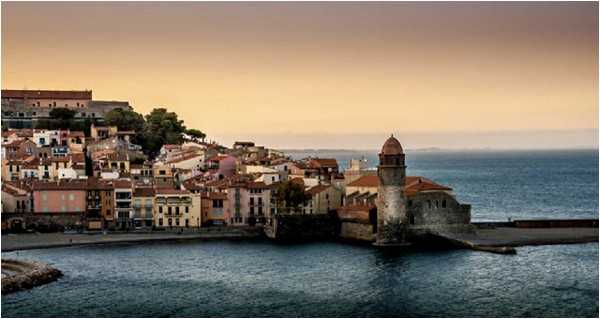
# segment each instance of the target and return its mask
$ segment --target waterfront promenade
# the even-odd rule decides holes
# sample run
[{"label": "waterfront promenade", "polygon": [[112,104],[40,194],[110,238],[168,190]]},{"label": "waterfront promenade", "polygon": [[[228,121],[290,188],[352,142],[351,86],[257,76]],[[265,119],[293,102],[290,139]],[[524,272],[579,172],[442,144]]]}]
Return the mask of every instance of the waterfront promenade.
[{"label": "waterfront promenade", "polygon": [[138,243],[160,241],[214,240],[217,239],[249,239],[259,237],[261,234],[260,229],[240,228],[233,228],[229,229],[209,230],[182,232],[184,233],[170,232],[113,232],[105,234],[99,233],[78,233],[74,234],[54,233],[7,234],[2,236],[1,251],[5,252],[19,250],[37,249],[59,247],[82,245],[103,244],[132,243]]}]

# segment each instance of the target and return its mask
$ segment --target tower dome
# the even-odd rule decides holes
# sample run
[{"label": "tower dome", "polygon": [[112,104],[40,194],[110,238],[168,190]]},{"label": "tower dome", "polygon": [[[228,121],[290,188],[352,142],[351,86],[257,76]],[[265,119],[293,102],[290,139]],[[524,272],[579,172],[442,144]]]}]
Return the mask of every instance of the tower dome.
[{"label": "tower dome", "polygon": [[381,155],[397,155],[404,154],[402,147],[399,141],[392,135],[385,142],[381,150]]}]

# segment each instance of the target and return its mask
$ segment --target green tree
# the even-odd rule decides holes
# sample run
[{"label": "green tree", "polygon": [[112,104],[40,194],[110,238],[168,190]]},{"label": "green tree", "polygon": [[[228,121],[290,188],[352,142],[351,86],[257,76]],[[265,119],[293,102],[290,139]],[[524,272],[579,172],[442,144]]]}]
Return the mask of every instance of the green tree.
[{"label": "green tree", "polygon": [[146,122],[144,133],[144,144],[142,145],[147,153],[153,156],[158,153],[163,144],[180,144],[184,141],[182,135],[186,130],[182,120],[179,120],[177,114],[173,112],[169,112],[164,108],[155,108],[150,113],[145,116]]},{"label": "green tree", "polygon": [[52,109],[49,113],[50,122],[47,124],[49,129],[71,129],[74,125],[75,121],[74,120],[77,111],[72,109],[59,107]]},{"label": "green tree", "polygon": [[76,110],[71,110],[73,109],[58,107],[60,108],[56,108],[52,109],[49,113],[49,117],[52,119],[57,120],[72,120],[75,116],[77,112]]},{"label": "green tree", "polygon": [[195,140],[204,141],[205,137],[206,139],[206,134],[199,130],[195,129],[187,129],[185,132],[186,134],[190,136]]},{"label": "green tree", "polygon": [[108,112],[105,116],[104,120],[106,125],[111,126],[117,126],[120,131],[134,131],[141,134],[143,131],[145,126],[145,122],[144,117],[140,114],[134,111],[120,108],[116,108]]},{"label": "green tree", "polygon": [[288,180],[288,181],[281,183],[278,187],[276,191],[276,201],[278,209],[281,209],[288,212],[292,211],[297,212],[301,205],[305,204],[312,197],[304,191],[304,186],[300,184]]}]

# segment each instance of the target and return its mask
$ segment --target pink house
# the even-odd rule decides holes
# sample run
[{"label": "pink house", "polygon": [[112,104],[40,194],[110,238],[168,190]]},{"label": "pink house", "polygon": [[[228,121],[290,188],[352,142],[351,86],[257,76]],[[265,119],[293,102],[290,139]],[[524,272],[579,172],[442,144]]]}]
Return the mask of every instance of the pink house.
[{"label": "pink house", "polygon": [[81,213],[86,211],[86,180],[61,180],[57,182],[35,181],[32,186],[33,194],[33,213]]}]

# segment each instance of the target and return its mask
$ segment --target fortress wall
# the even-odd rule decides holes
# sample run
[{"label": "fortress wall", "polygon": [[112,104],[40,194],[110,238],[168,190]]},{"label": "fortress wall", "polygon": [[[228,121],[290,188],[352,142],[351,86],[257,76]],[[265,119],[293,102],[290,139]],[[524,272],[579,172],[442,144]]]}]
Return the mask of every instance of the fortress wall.
[{"label": "fortress wall", "polygon": [[470,215],[471,205],[460,204],[454,197],[444,192],[424,192],[410,198],[411,204],[408,209],[413,221],[409,224],[417,226],[420,225],[437,225],[460,224],[469,224],[471,219],[471,213]]},{"label": "fortress wall", "polygon": [[345,239],[363,241],[371,242],[375,240],[375,235],[373,232],[373,225],[369,224],[350,222],[342,222],[340,228],[339,238]]}]

